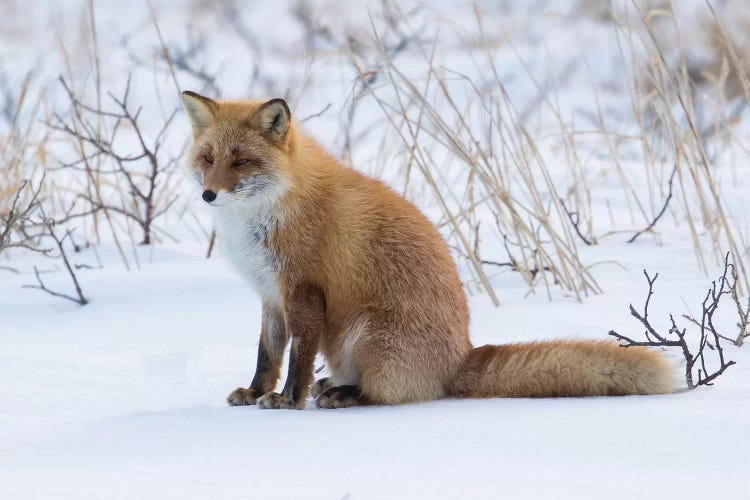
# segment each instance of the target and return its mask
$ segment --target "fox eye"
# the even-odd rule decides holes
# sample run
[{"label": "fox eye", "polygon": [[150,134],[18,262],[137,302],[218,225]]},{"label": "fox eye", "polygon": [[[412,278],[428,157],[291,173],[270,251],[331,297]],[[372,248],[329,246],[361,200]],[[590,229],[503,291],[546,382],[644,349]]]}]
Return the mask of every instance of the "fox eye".
[{"label": "fox eye", "polygon": [[210,155],[205,155],[203,158],[207,163],[212,164],[213,164],[213,157]]},{"label": "fox eye", "polygon": [[233,166],[239,167],[240,166],[247,164],[249,160],[245,159],[241,159],[236,161],[233,163]]}]

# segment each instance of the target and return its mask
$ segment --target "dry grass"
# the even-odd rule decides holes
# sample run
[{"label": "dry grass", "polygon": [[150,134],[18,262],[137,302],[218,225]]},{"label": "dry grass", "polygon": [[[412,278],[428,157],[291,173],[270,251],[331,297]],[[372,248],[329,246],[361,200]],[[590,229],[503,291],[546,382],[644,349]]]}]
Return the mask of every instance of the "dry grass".
[{"label": "dry grass", "polygon": [[[750,96],[750,88],[744,62],[737,54],[729,35],[722,39],[729,54],[722,57],[720,74],[709,77],[706,69],[699,72],[706,78],[699,81],[689,58],[682,26],[670,9],[643,10],[634,2],[630,14],[615,18],[624,58],[631,66],[635,77],[631,93],[634,111],[641,126],[643,155],[657,185],[664,186],[664,165],[670,165],[677,175],[676,192],[684,210],[684,218],[688,226],[699,265],[706,271],[708,257],[715,264],[721,263],[727,249],[735,256],[741,289],[748,291],[748,271],[744,261],[746,236],[739,231],[722,195],[722,190],[718,177],[718,156],[737,145],[732,128]],[[706,25],[724,35],[728,32],[714,10],[709,5]],[[744,90],[732,101],[726,91],[729,86],[738,86]],[[713,99],[706,100],[706,86],[715,92]],[[704,245],[708,239],[711,251],[707,257]],[[729,74],[735,75],[735,83],[730,85]],[[673,38],[665,40],[666,32],[672,32]],[[705,232],[710,238],[702,237]]]},{"label": "dry grass", "polygon": [[[0,258],[4,261],[10,258],[9,251],[15,249],[46,253],[46,249],[39,244],[39,233],[35,227],[47,189],[44,179],[43,166],[47,157],[47,144],[49,140],[49,132],[43,129],[41,133],[35,133],[35,125],[41,114],[44,102],[43,93],[34,98],[30,97],[31,74],[27,74],[17,87],[13,87],[5,75],[2,79],[6,108],[0,123],[0,211]],[[0,261],[0,270],[17,271],[14,267]]]},{"label": "dry grass", "polygon": [[[437,226],[443,228],[457,253],[466,260],[478,286],[497,304],[499,295],[493,288],[487,271],[493,267],[507,267],[520,274],[533,292],[540,285],[548,292],[554,284],[574,293],[579,300],[589,293],[597,293],[602,290],[578,257],[578,238],[568,221],[569,215],[535,139],[526,128],[503,86],[492,45],[477,43],[483,53],[476,63],[484,66],[476,72],[487,79],[472,78],[440,67],[434,62],[436,42],[429,46],[415,36],[416,43],[426,68],[424,76],[415,78],[405,75],[390,55],[385,36],[373,23],[373,37],[368,46],[379,55],[378,63],[385,85],[374,87],[371,72],[361,66],[360,56],[352,52],[351,59],[360,72],[360,81],[364,83],[402,142],[402,146],[408,153],[404,167],[406,179],[414,177],[413,169],[419,174],[443,214]],[[508,253],[500,262],[483,253],[484,244],[479,221],[489,215],[495,220],[494,236]],[[399,24],[409,29],[409,20],[394,7]],[[482,32],[481,16],[477,11],[477,22]]]},{"label": "dry grass", "polygon": [[[361,144],[379,143],[370,165],[376,174],[397,158],[401,163],[402,192],[425,194],[434,219],[469,272],[468,291],[482,291],[499,305],[503,294],[493,288],[493,274],[510,269],[524,280],[530,293],[562,288],[578,299],[603,290],[581,256],[580,247],[597,244],[605,238],[639,239],[656,238],[664,221],[684,225],[692,240],[698,262],[705,270],[729,250],[735,257],[739,286],[746,292],[749,282],[744,262],[746,238],[723,199],[716,164],[724,152],[736,146],[733,128],[750,96],[748,65],[750,50],[742,36],[750,20],[707,8],[701,31],[710,57],[699,66],[689,53],[680,19],[672,15],[673,5],[667,1],[578,2],[580,13],[608,24],[616,32],[624,74],[623,90],[630,98],[635,131],[626,135],[608,128],[607,111],[586,58],[574,53],[557,78],[537,79],[530,63],[510,42],[510,36],[486,25],[485,14],[476,7],[473,27],[458,38],[473,64],[472,76],[435,62],[441,35],[423,31],[420,8],[403,13],[395,2],[385,0],[372,12],[370,32],[330,24],[303,3],[294,4],[292,14],[302,26],[305,50],[314,59],[320,50],[357,72],[350,97],[332,106],[341,109],[340,155],[349,160]],[[53,190],[50,215],[82,227],[78,228],[90,240],[113,238],[125,266],[138,265],[135,247],[139,242],[171,240],[175,224],[208,241],[210,233],[183,198],[173,198],[179,170],[175,155],[163,155],[153,148],[169,140],[170,112],[151,125],[155,132],[142,136],[136,119],[139,102],[114,114],[102,83],[96,13],[91,1],[84,24],[93,70],[92,78],[76,83],[70,67],[65,77],[71,108],[57,119],[41,115],[42,101],[28,98],[28,80],[17,90],[19,113],[7,113],[9,125],[0,145],[0,172],[8,182],[0,184],[0,208],[5,207],[23,180],[40,175],[39,166],[51,166],[45,146],[52,138],[68,147],[63,165],[77,172]],[[156,91],[156,103],[143,103],[165,109],[158,93],[172,93],[187,77],[216,92],[218,77],[210,72],[204,39],[191,37],[184,47],[163,36],[156,11],[152,7],[150,21],[159,37],[151,63],[124,41],[121,48],[146,78],[161,78],[169,88]],[[590,162],[591,151],[611,163],[628,209],[632,230],[611,231],[609,221],[594,217]],[[591,79],[594,131],[575,126],[561,109],[557,93],[568,77],[584,73]],[[253,84],[267,90],[279,87],[257,68],[264,56],[259,41],[243,23],[233,0],[220,3],[236,34],[254,56]],[[506,89],[498,52],[510,49],[520,65],[520,77],[531,82],[533,98],[519,110]],[[622,154],[622,142],[635,145],[648,182],[643,186]],[[543,109],[552,119],[555,130],[541,133],[529,125]],[[375,105],[381,116],[362,127],[360,109]],[[16,123],[18,116],[32,116],[47,123],[30,134],[29,123]],[[401,58],[411,58],[422,71],[417,75]],[[127,125],[130,141],[114,143]],[[308,117],[312,120],[331,107],[330,103]],[[54,127],[63,129],[62,135],[50,136]],[[711,89],[710,103],[701,96]],[[556,150],[553,169],[549,151]],[[63,59],[72,57],[62,46]]]},{"label": "dry grass", "polygon": [[[46,144],[49,139],[49,133],[35,133],[36,120],[40,118],[45,97],[41,94],[34,98],[29,95],[31,76],[29,72],[17,88],[3,78],[6,107],[0,127],[0,179],[0,212],[8,212],[20,187],[25,183],[41,175],[40,168],[46,161]],[[19,202],[23,205],[26,200],[22,198]]]},{"label": "dry grass", "polygon": [[[391,5],[392,19],[385,23],[372,22],[371,40],[358,39],[357,49],[349,52],[351,61],[358,70],[360,85],[369,91],[399,139],[406,158],[403,167],[407,181],[417,172],[443,216],[437,224],[444,229],[457,254],[467,261],[475,283],[497,303],[499,294],[492,289],[488,266],[503,267],[519,272],[532,290],[556,284],[579,298],[602,290],[579,257],[579,246],[596,244],[599,238],[616,234],[595,226],[591,210],[591,193],[580,138],[584,132],[571,127],[561,114],[552,88],[545,82],[537,81],[521,56],[517,57],[538,92],[538,99],[557,120],[558,145],[571,182],[561,187],[552,176],[539,138],[526,127],[529,110],[518,111],[508,96],[497,66],[497,44],[484,32],[482,12],[476,10],[478,40],[466,41],[476,65],[475,78],[434,63],[437,40],[426,42],[410,25],[410,18]],[[597,90],[592,81],[599,131],[593,139],[614,165],[631,212],[634,228],[627,242],[649,233],[657,237],[660,221],[667,218],[687,224],[700,266],[707,271],[709,257],[718,265],[728,249],[736,258],[740,288],[747,291],[748,275],[744,261],[746,239],[724,201],[715,163],[721,149],[734,147],[731,128],[739,112],[732,107],[730,86],[743,88],[741,97],[749,97],[743,50],[733,41],[723,20],[711,8],[706,25],[711,27],[714,51],[720,50],[724,67],[720,76],[710,81],[721,97],[714,113],[708,113],[699,98],[680,32],[680,21],[671,14],[668,2],[629,2],[625,12],[610,8],[608,21],[617,30],[623,64],[633,75],[629,92],[639,133],[626,138],[606,128]],[[632,174],[622,164],[617,142],[626,139],[639,144],[648,179],[646,189],[637,188]],[[425,70],[420,75],[406,74],[391,53],[394,39],[412,38]],[[665,50],[663,23],[669,23],[677,37]],[[491,234],[479,225],[491,213],[496,226]],[[500,240],[501,244],[486,241],[489,234]],[[577,66],[591,72],[586,60]],[[505,249],[505,255],[497,257],[497,247]],[[735,75],[735,84],[729,85],[730,75]]]}]

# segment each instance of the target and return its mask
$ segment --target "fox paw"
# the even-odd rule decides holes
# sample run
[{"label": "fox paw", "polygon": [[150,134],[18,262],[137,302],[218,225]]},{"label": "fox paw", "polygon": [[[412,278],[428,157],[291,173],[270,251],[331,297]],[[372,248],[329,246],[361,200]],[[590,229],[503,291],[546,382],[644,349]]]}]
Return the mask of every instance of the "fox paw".
[{"label": "fox paw", "polygon": [[254,389],[248,389],[240,387],[228,395],[227,402],[230,406],[234,406],[255,405],[257,400],[262,395]]},{"label": "fox paw", "polygon": [[300,403],[294,403],[290,397],[285,395],[274,392],[268,392],[257,400],[257,407],[263,409],[302,409],[304,406],[304,402]]},{"label": "fox paw", "polygon": [[318,408],[327,409],[332,409],[345,408],[362,405],[360,390],[358,386],[349,385],[345,386],[333,387],[326,390],[317,397],[316,404]]},{"label": "fox paw", "polygon": [[311,386],[310,393],[313,398],[317,398],[319,396],[324,392],[329,389],[333,387],[328,377],[325,377],[318,380]]}]

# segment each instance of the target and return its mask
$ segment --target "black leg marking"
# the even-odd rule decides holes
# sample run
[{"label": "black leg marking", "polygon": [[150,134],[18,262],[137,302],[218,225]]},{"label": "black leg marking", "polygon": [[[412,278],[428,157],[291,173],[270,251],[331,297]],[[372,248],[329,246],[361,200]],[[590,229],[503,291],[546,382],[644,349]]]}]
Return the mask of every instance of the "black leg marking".
[{"label": "black leg marking", "polygon": [[299,401],[302,396],[303,389],[300,382],[300,368],[299,355],[297,346],[293,343],[289,359],[289,368],[282,394],[288,397],[295,402]]},{"label": "black leg marking", "polygon": [[[227,398],[227,403],[232,406],[254,405],[259,397],[273,389],[273,386],[269,387],[272,377],[276,379],[279,376],[273,377],[273,367],[263,341],[261,341],[258,348],[256,371],[249,388],[246,389],[241,387],[234,390]],[[279,369],[276,369],[277,374]],[[275,386],[275,379],[273,382]]]},{"label": "black leg marking", "polygon": [[261,396],[273,390],[277,384],[284,352],[288,339],[282,312],[264,303],[263,310],[261,333],[257,358],[256,370],[249,388],[237,388],[226,398],[230,406],[254,405]]},{"label": "black leg marking", "polygon": [[273,387],[268,387],[268,374],[275,368],[270,361],[268,352],[264,345],[264,341],[259,343],[257,359],[256,370],[249,388],[257,391],[261,395],[273,389]]},{"label": "black leg marking", "polygon": [[[299,342],[293,342],[289,358],[289,368],[285,384],[281,394],[274,392],[267,393],[258,400],[258,407],[264,409],[303,409],[309,389],[310,381],[304,379],[300,361]],[[313,375],[310,369],[310,377]]]}]

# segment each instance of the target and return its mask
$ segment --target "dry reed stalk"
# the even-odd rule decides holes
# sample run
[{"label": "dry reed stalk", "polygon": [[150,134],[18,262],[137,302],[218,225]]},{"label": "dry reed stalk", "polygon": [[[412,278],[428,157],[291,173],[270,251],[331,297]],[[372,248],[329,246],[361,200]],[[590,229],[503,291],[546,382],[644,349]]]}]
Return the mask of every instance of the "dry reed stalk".
[{"label": "dry reed stalk", "polygon": [[[423,87],[419,87],[386,54],[381,36],[371,19],[374,50],[379,51],[392,99],[386,99],[378,89],[368,86],[369,91],[402,140],[411,165],[416,166],[438,204],[450,230],[449,236],[458,242],[458,250],[468,261],[472,272],[496,304],[497,299],[474,243],[477,239],[473,225],[478,218],[474,210],[480,207],[495,214],[500,235],[512,235],[520,257],[513,259],[513,269],[521,273],[532,290],[541,279],[548,291],[553,284],[571,291],[579,301],[587,294],[601,291],[586,267],[578,259],[575,236],[568,221],[554,182],[535,140],[518,119],[518,114],[503,88],[490,48],[484,48],[493,87],[501,96],[480,90],[480,84],[463,75],[447,78],[433,61],[435,46],[428,50],[417,40],[426,67]],[[463,100],[448,83],[463,83],[471,99]],[[462,183],[457,186],[454,165],[460,165]],[[438,153],[454,168],[441,168]],[[574,144],[568,142],[569,158],[575,158]],[[486,126],[479,127],[473,117],[478,115]],[[368,81],[362,70],[363,81]]]}]

